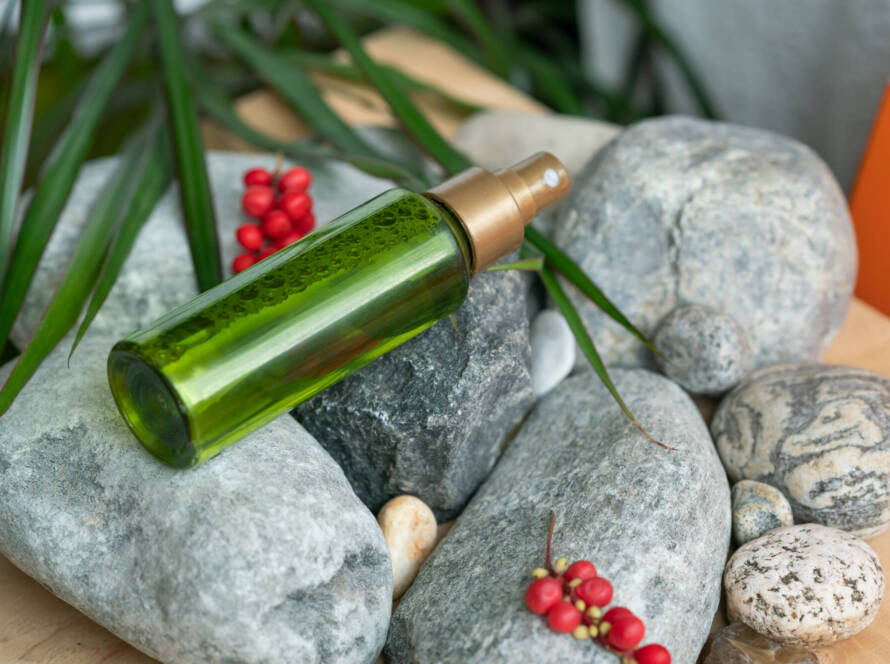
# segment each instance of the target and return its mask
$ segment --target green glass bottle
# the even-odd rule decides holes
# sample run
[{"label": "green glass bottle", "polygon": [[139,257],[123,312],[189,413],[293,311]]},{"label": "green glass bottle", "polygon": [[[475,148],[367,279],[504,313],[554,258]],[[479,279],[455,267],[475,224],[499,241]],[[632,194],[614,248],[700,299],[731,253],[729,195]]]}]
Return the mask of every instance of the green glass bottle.
[{"label": "green glass bottle", "polygon": [[108,358],[109,383],[119,409],[138,439],[154,456],[175,467],[193,466],[435,323],[458,307],[466,295],[471,277],[520,245],[523,228],[541,207],[563,196],[568,188],[568,176],[556,158],[543,152],[510,169],[493,174],[475,167],[422,194],[393,188],[160,318],[147,329],[134,333],[114,346]]}]

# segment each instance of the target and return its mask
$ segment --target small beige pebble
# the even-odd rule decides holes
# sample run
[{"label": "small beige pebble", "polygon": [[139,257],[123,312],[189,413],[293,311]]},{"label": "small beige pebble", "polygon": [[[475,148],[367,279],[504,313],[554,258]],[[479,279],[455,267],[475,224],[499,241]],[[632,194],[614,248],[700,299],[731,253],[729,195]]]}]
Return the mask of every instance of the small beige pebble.
[{"label": "small beige pebble", "polygon": [[381,509],[377,518],[391,555],[393,570],[393,599],[398,598],[410,587],[422,564],[433,549],[437,539],[437,524],[434,514],[424,502],[414,496],[402,495],[389,500]]}]

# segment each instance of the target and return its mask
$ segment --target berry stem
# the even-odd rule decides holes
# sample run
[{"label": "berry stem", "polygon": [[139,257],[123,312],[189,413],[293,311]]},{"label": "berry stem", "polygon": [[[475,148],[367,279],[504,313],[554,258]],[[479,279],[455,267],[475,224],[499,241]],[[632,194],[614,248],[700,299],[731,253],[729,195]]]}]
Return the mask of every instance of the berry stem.
[{"label": "berry stem", "polygon": [[280,174],[283,167],[284,156],[282,152],[276,152],[276,158],[275,167],[272,173],[273,182],[277,179]]},{"label": "berry stem", "polygon": [[551,561],[551,549],[552,541],[555,525],[555,514],[553,510],[550,510],[550,523],[546,543],[546,568],[552,575],[554,572]]}]

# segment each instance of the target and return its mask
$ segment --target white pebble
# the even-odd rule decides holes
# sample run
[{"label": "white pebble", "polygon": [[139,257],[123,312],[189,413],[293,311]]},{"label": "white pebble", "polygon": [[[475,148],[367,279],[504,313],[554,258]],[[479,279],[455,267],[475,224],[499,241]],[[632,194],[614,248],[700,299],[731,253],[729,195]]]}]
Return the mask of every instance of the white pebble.
[{"label": "white pebble", "polygon": [[562,381],[571,371],[574,365],[576,348],[574,337],[564,318],[559,312],[552,310],[543,310],[535,318],[530,327],[531,363],[530,371],[535,395],[540,398]]},{"label": "white pebble", "polygon": [[389,500],[381,509],[377,518],[391,555],[393,571],[393,599],[399,598],[410,586],[424,561],[433,549],[437,539],[437,524],[434,514],[424,502],[414,496],[402,495]]}]

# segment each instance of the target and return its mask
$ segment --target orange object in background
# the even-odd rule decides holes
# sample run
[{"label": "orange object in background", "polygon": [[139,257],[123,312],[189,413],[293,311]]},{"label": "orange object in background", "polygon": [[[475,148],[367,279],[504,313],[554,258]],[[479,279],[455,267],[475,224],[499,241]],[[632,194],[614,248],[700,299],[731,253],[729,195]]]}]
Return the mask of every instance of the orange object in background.
[{"label": "orange object in background", "polygon": [[884,313],[890,316],[890,83],[885,90],[850,199],[850,207],[856,231],[859,255],[859,273],[856,288],[856,295]]}]

